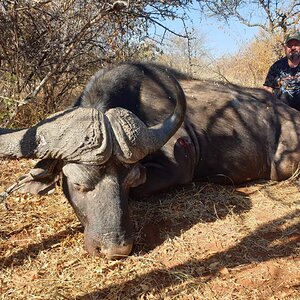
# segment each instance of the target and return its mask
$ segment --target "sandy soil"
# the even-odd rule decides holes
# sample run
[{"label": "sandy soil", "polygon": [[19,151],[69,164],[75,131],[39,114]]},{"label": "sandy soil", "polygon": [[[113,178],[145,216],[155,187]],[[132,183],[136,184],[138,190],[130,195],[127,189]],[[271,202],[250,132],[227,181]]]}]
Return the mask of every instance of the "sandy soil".
[{"label": "sandy soil", "polygon": [[[35,196],[14,193],[4,204],[0,204],[0,299],[206,299],[300,299],[300,213],[299,184],[297,180],[282,182],[269,182],[252,183],[241,187],[223,186],[204,183],[196,183],[165,193],[154,196],[146,202],[131,201],[132,219],[136,229],[136,242],[133,254],[129,257],[116,261],[108,261],[102,257],[93,258],[88,256],[83,247],[83,235],[81,226],[59,188],[51,196]],[[1,171],[0,184],[2,190],[11,184],[32,165],[33,161],[4,161],[0,162]]]}]

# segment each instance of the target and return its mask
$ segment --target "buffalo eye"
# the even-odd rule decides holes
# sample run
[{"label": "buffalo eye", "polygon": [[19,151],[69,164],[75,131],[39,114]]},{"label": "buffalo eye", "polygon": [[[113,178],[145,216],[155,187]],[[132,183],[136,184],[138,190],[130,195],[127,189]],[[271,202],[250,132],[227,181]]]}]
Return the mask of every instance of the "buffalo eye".
[{"label": "buffalo eye", "polygon": [[80,184],[76,183],[73,183],[73,186],[75,190],[83,193],[87,192],[92,190],[93,188]]}]

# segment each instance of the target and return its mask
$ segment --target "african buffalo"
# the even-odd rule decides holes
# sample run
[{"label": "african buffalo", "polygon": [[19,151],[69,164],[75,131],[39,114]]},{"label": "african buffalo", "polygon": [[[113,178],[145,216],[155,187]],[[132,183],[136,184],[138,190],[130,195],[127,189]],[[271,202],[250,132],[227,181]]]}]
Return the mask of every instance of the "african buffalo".
[{"label": "african buffalo", "polygon": [[133,243],[133,230],[128,211],[128,194],[143,199],[155,192],[180,184],[188,183],[194,180],[208,180],[221,183],[240,183],[257,179],[283,180],[289,178],[297,170],[300,159],[300,113],[286,105],[277,101],[267,92],[261,89],[242,88],[236,85],[207,82],[191,79],[175,71],[159,65],[138,63],[125,63],[100,71],[94,75],[72,109],[57,114],[30,129],[13,132],[3,129],[0,139],[0,157],[32,157],[43,158],[31,172],[30,178],[24,182],[23,191],[42,193],[49,190],[57,179],[57,174],[62,171],[63,190],[85,230],[85,244],[88,252],[94,256],[100,252],[111,258],[130,254]]}]

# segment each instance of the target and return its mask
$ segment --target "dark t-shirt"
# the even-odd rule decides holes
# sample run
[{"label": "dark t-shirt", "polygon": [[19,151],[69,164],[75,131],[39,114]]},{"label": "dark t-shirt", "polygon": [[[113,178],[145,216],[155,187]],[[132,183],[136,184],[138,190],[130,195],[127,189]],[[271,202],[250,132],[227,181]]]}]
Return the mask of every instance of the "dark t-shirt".
[{"label": "dark t-shirt", "polygon": [[288,65],[288,61],[286,57],[284,57],[273,64],[270,68],[265,81],[264,86],[272,87],[277,98],[278,98],[288,104],[292,107],[300,111],[300,63],[296,68],[292,68]]}]

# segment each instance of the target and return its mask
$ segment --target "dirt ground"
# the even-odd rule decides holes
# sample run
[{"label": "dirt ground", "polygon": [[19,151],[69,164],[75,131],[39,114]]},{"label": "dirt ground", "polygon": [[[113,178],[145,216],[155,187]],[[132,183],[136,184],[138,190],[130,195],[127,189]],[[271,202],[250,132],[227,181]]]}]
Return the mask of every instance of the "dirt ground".
[{"label": "dirt ground", "polygon": [[[241,187],[225,186],[202,183],[196,183],[154,196],[147,202],[130,201],[131,213],[136,231],[136,242],[133,254],[127,258],[116,261],[108,261],[102,257],[93,258],[88,256],[83,247],[83,234],[81,226],[59,187],[51,196],[35,196],[14,193],[4,204],[0,204],[0,299],[76,299],[80,300],[97,299],[248,299],[300,299],[300,214],[299,183],[296,179],[280,183],[270,182],[251,183]],[[1,190],[9,186],[32,165],[33,161],[4,161],[0,162],[1,171],[0,178]]]}]

